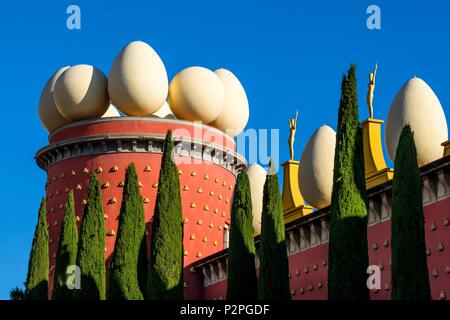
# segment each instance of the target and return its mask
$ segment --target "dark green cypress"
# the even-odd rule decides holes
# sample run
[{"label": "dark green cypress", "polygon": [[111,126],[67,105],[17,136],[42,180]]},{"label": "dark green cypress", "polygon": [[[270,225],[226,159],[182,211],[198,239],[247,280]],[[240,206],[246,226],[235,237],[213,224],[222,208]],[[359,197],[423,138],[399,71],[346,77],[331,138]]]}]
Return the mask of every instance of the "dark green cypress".
[{"label": "dark green cypress", "polygon": [[413,134],[408,124],[402,130],[395,156],[395,168],[392,192],[392,216],[391,220],[392,254],[392,300],[430,300],[431,298],[426,252],[424,221],[420,172],[417,163],[417,154]]},{"label": "dark green cypress", "polygon": [[72,189],[68,195],[68,200],[65,207],[64,217],[61,226],[56,262],[55,275],[53,283],[53,289],[52,300],[73,300],[73,291],[68,288],[66,284],[67,275],[66,272],[68,266],[76,264],[76,260],[78,244],[78,232],[74,204],[74,197]]},{"label": "dark green cypress", "polygon": [[276,171],[271,165],[264,185],[262,214],[261,221],[261,231],[259,252],[260,254],[260,268],[258,290],[258,295],[259,299],[268,300],[291,300],[288,272],[289,273],[288,265],[287,250],[285,240],[285,232],[282,203],[280,193],[278,179]]},{"label": "dark green cypress", "polygon": [[74,290],[75,299],[80,300],[104,300],[106,295],[105,288],[106,277],[105,256],[105,236],[104,215],[102,201],[101,185],[94,173],[93,173],[90,178],[87,204],[84,209],[84,215],[80,229],[80,236],[77,257],[77,264],[81,270],[81,289]]},{"label": "dark green cypress", "polygon": [[227,299],[232,300],[251,300],[257,299],[258,287],[255,264],[255,250],[252,221],[253,220],[251,196],[249,178],[245,172],[238,173],[238,175],[233,197],[230,234],[228,261]]},{"label": "dark green cypress", "polygon": [[16,300],[14,301],[21,300],[25,300],[25,294],[23,290],[17,287],[13,288],[15,289],[10,290],[10,300]]},{"label": "dark green cypress", "polygon": [[147,289],[148,267],[149,267],[148,256],[147,236],[144,231],[144,235],[141,241],[140,245],[138,263],[138,282],[140,290],[142,293],[144,299],[146,299]]},{"label": "dark green cypress", "polygon": [[25,300],[48,300],[48,283],[49,267],[48,244],[48,234],[46,218],[46,199],[43,198],[39,209],[38,218],[31,249],[28,266],[28,272],[25,287]]},{"label": "dark green cypress", "polygon": [[159,177],[158,188],[152,226],[148,280],[147,283],[147,299],[154,300],[179,300],[183,299],[183,249],[182,243],[183,239],[182,216],[181,198],[179,184],[179,175],[176,165],[172,160],[173,146],[172,133],[169,129],[163,147],[163,152]]},{"label": "dark green cypress", "polygon": [[139,182],[134,163],[130,163],[126,171],[122,202],[120,211],[118,231],[114,249],[114,253],[109,270],[108,279],[108,299],[133,300],[143,300],[143,295],[140,289],[138,277],[138,264],[142,241],[145,234],[145,221],[143,201],[140,191]]},{"label": "dark green cypress", "polygon": [[367,199],[365,183],[364,161],[361,129],[359,125],[356,74],[356,67],[352,64],[347,76],[343,76],[342,91],[339,110],[334,165],[333,185],[331,209],[330,236],[329,245],[328,298],[332,300],[366,300],[370,298],[366,282],[368,276],[366,272],[368,265],[367,230]]}]

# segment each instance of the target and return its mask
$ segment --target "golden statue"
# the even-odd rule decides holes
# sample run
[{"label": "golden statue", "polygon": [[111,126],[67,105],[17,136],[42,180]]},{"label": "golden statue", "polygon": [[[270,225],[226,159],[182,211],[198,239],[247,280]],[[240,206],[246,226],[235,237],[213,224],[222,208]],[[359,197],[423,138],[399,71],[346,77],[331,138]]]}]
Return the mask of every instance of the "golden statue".
[{"label": "golden statue", "polygon": [[296,111],[296,115],[295,118],[289,119],[288,120],[290,131],[288,142],[290,150],[290,160],[293,160],[294,158],[294,144],[296,129],[297,120],[298,116],[298,111]]},{"label": "golden statue", "polygon": [[375,66],[374,72],[369,74],[369,79],[370,81],[368,85],[367,102],[367,103],[369,110],[369,118],[373,118],[373,100],[374,96],[375,82],[377,70],[377,63]]}]

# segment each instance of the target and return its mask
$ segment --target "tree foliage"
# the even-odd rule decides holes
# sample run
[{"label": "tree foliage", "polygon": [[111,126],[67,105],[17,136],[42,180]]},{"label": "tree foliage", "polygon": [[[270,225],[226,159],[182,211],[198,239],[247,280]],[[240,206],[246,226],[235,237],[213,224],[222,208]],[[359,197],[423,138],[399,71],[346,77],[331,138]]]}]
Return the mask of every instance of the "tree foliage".
[{"label": "tree foliage", "polygon": [[122,202],[120,212],[118,229],[114,252],[109,271],[108,280],[108,299],[143,300],[143,295],[139,286],[138,269],[138,264],[140,257],[141,246],[145,233],[145,221],[143,201],[140,191],[138,177],[136,171],[135,166],[132,162],[128,167],[126,171]]},{"label": "tree foliage", "polygon": [[148,273],[147,290],[147,299],[156,300],[183,300],[183,243],[182,212],[178,170],[172,158],[173,146],[172,134],[169,129],[164,143],[163,152],[159,177],[158,188],[152,226],[149,269]]},{"label": "tree foliage", "polygon": [[260,269],[258,291],[258,298],[265,300],[287,300],[291,299],[288,273],[288,262],[286,245],[285,240],[285,233],[282,204],[281,199],[277,174],[271,165],[270,171],[266,178],[263,195],[263,205],[261,221],[260,254]]},{"label": "tree foliage", "polygon": [[238,174],[233,197],[231,220],[230,236],[228,262],[227,299],[232,300],[251,300],[257,299],[258,287],[255,264],[255,250],[252,221],[253,220],[251,196],[249,179],[245,171]]},{"label": "tree foliage", "polygon": [[71,190],[68,195],[68,200],[65,206],[65,210],[63,220],[61,226],[58,248],[56,258],[55,277],[54,275],[53,287],[52,300],[73,300],[73,290],[69,289],[66,284],[67,274],[67,267],[76,264],[76,260],[78,245],[78,232],[75,212],[73,191]]},{"label": "tree foliage", "polygon": [[419,169],[417,163],[417,156],[413,133],[407,124],[403,129],[400,137],[395,159],[395,168],[392,193],[392,205],[391,232],[392,241],[392,300],[430,300],[431,298],[426,252],[421,182]]},{"label": "tree foliage", "polygon": [[334,165],[332,200],[331,205],[330,239],[329,241],[328,298],[332,300],[369,300],[369,292],[366,284],[367,276],[366,272],[368,265],[367,230],[367,199],[365,181],[364,160],[362,138],[362,131],[359,125],[356,74],[356,67],[352,65],[347,75],[342,78],[342,91],[339,109]]},{"label": "tree foliage", "polygon": [[25,300],[48,300],[48,284],[49,266],[48,243],[49,238],[48,234],[46,216],[46,199],[43,198],[39,209],[38,218],[31,249],[28,266],[28,272],[25,287]]},{"label": "tree foliage", "polygon": [[105,236],[104,215],[102,201],[101,185],[94,173],[93,173],[90,178],[87,204],[84,209],[84,215],[80,229],[80,236],[76,262],[81,270],[81,289],[74,290],[74,295],[77,300],[104,300],[106,294],[105,289],[106,281],[105,252]]}]

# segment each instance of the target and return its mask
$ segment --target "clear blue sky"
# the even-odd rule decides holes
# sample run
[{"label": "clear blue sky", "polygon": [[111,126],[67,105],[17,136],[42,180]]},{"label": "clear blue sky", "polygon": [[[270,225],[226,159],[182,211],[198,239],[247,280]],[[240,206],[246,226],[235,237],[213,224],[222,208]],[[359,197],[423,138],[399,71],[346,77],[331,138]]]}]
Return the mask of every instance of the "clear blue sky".
[{"label": "clear blue sky", "polygon": [[[0,6],[0,88],[3,117],[1,169],[0,234],[0,298],[8,298],[10,289],[23,283],[40,200],[44,193],[45,174],[36,165],[33,158],[36,151],[46,144],[47,134],[40,124],[37,109],[40,93],[49,76],[61,66],[83,63],[96,65],[107,74],[116,55],[124,45],[133,40],[146,41],[157,51],[164,62],[170,78],[185,67],[199,65],[214,69],[221,67],[229,69],[238,76],[246,89],[250,104],[250,128],[281,128],[281,160],[288,159],[287,136],[287,119],[299,108],[300,116],[296,141],[296,152],[299,157],[305,143],[314,131],[324,123],[336,128],[341,76],[353,61],[358,68],[361,120],[368,116],[364,101],[367,87],[367,73],[371,71],[375,62],[379,63],[375,102],[375,117],[385,119],[390,105],[397,91],[405,81],[414,76],[422,77],[436,92],[448,117],[450,113],[450,40],[450,2],[446,0],[410,1],[366,1],[362,0],[324,1],[247,0],[133,1],[42,1],[2,0]],[[371,31],[366,28],[366,9],[371,3],[381,6],[382,29]],[[81,7],[81,31],[69,31],[66,27],[66,9],[72,3]]]}]

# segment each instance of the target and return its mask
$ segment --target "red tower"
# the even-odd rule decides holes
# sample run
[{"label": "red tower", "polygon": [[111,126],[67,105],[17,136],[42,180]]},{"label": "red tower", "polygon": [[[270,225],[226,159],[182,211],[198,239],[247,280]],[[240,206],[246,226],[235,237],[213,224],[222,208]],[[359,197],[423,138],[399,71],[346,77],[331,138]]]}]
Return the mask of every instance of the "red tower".
[{"label": "red tower", "polygon": [[86,203],[90,172],[95,171],[102,185],[103,204],[105,213],[106,241],[105,253],[108,267],[114,247],[118,224],[118,215],[120,210],[125,170],[130,162],[135,163],[143,197],[148,234],[150,230],[157,190],[163,142],[168,129],[172,129],[175,145],[175,160],[179,169],[184,229],[184,259],[186,282],[190,279],[189,264],[225,249],[230,219],[231,200],[237,172],[246,166],[245,159],[235,152],[236,147],[233,139],[217,129],[192,122],[169,119],[121,117],[100,119],[76,122],[59,128],[50,135],[48,145],[37,152],[36,159],[38,165],[47,172],[46,194],[47,198],[47,220],[49,232],[49,243],[50,267],[49,288],[52,288],[57,247],[67,194],[70,190],[74,190],[75,208],[79,223],[83,217],[83,207]]}]

